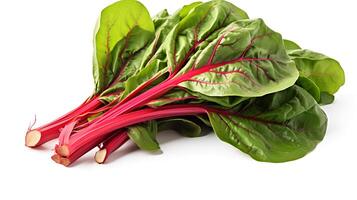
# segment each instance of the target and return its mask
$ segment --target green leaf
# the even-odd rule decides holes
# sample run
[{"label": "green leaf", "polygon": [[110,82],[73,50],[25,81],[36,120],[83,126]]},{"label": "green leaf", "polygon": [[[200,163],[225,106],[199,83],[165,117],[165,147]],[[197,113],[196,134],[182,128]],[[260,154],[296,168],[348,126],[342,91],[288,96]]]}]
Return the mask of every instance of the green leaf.
[{"label": "green leaf", "polygon": [[[344,83],[344,74],[343,70],[338,62],[322,54],[318,53],[308,50],[302,50],[300,46],[294,42],[289,40],[284,40],[284,45],[288,51],[290,57],[296,61],[299,73],[307,77],[299,77],[298,84],[299,85],[308,91],[321,105],[331,104],[334,100],[334,96],[331,94],[334,90],[336,92]],[[334,86],[326,87],[326,86],[333,76],[330,71],[335,71],[337,79],[336,83],[332,84]],[[318,88],[320,94],[316,94]],[[316,77],[311,80],[311,76]],[[302,84],[302,78],[304,79],[303,82]],[[331,68],[328,71],[327,68]],[[320,91],[321,90],[327,90],[325,91]],[[325,72],[327,76],[324,75]]]},{"label": "green leaf", "polygon": [[288,56],[285,50],[281,35],[267,27],[261,18],[256,20],[238,20],[217,31],[204,41],[207,45],[196,52],[182,69],[175,77],[183,76],[187,79],[178,85],[193,91],[209,96],[229,96],[256,97],[286,89],[294,84],[298,77],[298,72],[293,62]]},{"label": "green leaf", "polygon": [[322,105],[327,105],[333,103],[334,99],[334,95],[332,95],[326,92],[321,92],[320,97],[320,99],[319,104]]},{"label": "green leaf", "polygon": [[193,3],[183,6],[181,10],[178,13],[181,19],[187,16],[193,9],[203,3],[201,2],[193,2]]},{"label": "green leaf", "polygon": [[248,19],[248,15],[242,10],[229,2],[223,1],[209,1],[211,2],[201,3],[196,6],[175,26],[167,37],[164,52],[167,58],[167,64],[169,67],[168,71],[173,71],[177,68],[179,68],[187,61],[187,57],[194,53],[194,52],[207,45],[204,41],[205,41],[211,37],[215,38],[217,32],[231,23],[238,20],[244,19]]},{"label": "green leaf", "polygon": [[284,45],[286,49],[286,50],[290,50],[301,49],[301,47],[297,44],[294,42],[290,40],[284,39],[284,41],[283,39]]},{"label": "green leaf", "polygon": [[174,130],[180,134],[186,137],[198,137],[202,136],[202,134],[201,127],[197,124],[190,120],[189,120],[182,118],[173,118],[171,119],[161,120],[158,122],[158,126],[160,131],[165,130],[170,130],[170,129]]},{"label": "green leaf", "polygon": [[[161,75],[165,74],[165,70],[160,69],[160,65],[164,65],[165,63],[163,62],[159,64],[155,63],[152,63],[143,68],[135,75],[131,77],[124,83],[125,87],[125,89],[121,95],[121,99],[125,98],[128,95],[135,90],[135,89],[140,88],[141,85],[145,85],[147,88],[145,89],[149,89],[148,85],[149,86],[152,85],[153,81],[157,80]],[[142,89],[141,92],[143,91]]]},{"label": "green leaf", "polygon": [[321,92],[328,92],[329,94],[333,94],[337,92],[339,88],[343,85],[345,81],[345,77],[344,72],[342,68],[339,63],[335,60],[322,54],[308,50],[293,50],[289,51],[289,55],[295,62],[301,76],[308,78],[314,82],[319,88]]},{"label": "green leaf", "polygon": [[259,161],[272,162],[283,162],[297,159],[312,151],[323,138],[325,134],[327,123],[327,117],[311,95],[303,89],[298,86],[294,86],[285,90],[258,98],[248,107],[237,112],[220,114],[213,112],[209,112],[209,117],[214,130],[218,137],[222,140],[234,146]]},{"label": "green leaf", "polygon": [[159,144],[158,143],[156,139],[156,137],[158,129],[156,121],[151,121],[147,123],[134,126],[128,127],[128,135],[129,137],[140,149],[148,151],[155,151],[160,150]]},{"label": "green leaf", "polygon": [[321,101],[320,100],[320,90],[318,86],[311,80],[309,78],[303,77],[299,77],[299,78],[295,84],[303,88],[312,95],[317,102]]},{"label": "green leaf", "polygon": [[[170,16],[167,11],[168,10],[164,10],[157,14],[153,19],[153,20],[155,27],[156,32],[155,33],[155,38],[146,52],[145,56],[143,57],[145,58],[142,63],[141,68],[144,68],[147,64],[152,65],[152,63],[165,63],[166,59],[164,55],[162,53],[162,45],[167,37],[167,36],[171,30],[172,31],[173,27],[194,8],[200,4],[199,2],[195,2],[188,5],[183,6],[183,7]],[[162,62],[157,62],[160,61]]]},{"label": "green leaf", "polygon": [[93,74],[95,81],[97,93],[102,91],[111,83],[117,79],[121,79],[120,75],[124,73],[125,66],[128,62],[127,60],[134,56],[139,51],[150,41],[154,35],[154,25],[146,8],[139,2],[135,0],[122,0],[114,3],[102,10],[95,32],[94,43],[93,70]]},{"label": "green leaf", "polygon": [[145,67],[150,60],[155,54],[162,44],[165,38],[174,25],[180,20],[178,15],[176,14],[170,16],[167,11],[168,10],[164,10],[156,15],[153,19],[153,21],[155,25],[155,38],[151,43],[147,49],[145,53],[144,58],[141,63],[141,69]]},{"label": "green leaf", "polygon": [[125,86],[125,90],[122,95],[122,98],[124,98],[133,91],[141,85],[145,84],[151,80],[156,79],[166,73],[166,69],[165,68],[167,64],[165,56],[159,57],[163,42],[173,27],[178,23],[180,19],[179,14],[179,10],[175,15],[169,16],[166,10],[164,10],[156,16],[153,20],[154,21],[156,30],[154,39],[146,49],[144,54],[141,60],[140,66],[136,73],[126,81]]},{"label": "green leaf", "polygon": [[[145,58],[142,63],[141,70],[134,76],[129,79],[126,83],[126,89],[123,94],[123,99],[135,89],[151,80],[166,76],[169,71],[174,69],[173,63],[173,48],[172,43],[177,39],[183,42],[177,45],[178,56],[181,56],[175,60],[179,63],[184,56],[183,54],[188,54],[188,50],[194,45],[194,40],[209,36],[213,32],[221,28],[238,19],[246,19],[247,17],[246,13],[232,4],[224,1],[213,1],[205,3],[195,3],[184,7],[171,16],[164,19],[164,23],[161,21],[160,30],[155,31],[157,36],[152,44],[155,47],[150,47],[151,50],[147,51]],[[197,33],[197,38],[191,37]],[[187,56],[188,59],[191,56]]]}]

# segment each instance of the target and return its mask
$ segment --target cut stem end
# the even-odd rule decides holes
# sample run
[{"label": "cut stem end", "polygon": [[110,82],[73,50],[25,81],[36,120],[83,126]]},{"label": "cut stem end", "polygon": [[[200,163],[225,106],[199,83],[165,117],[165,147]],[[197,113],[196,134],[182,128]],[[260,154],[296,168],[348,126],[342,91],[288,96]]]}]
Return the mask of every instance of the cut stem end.
[{"label": "cut stem end", "polygon": [[95,158],[95,161],[99,164],[103,164],[105,161],[107,156],[107,152],[106,149],[102,149],[98,151],[97,151],[94,158]]},{"label": "cut stem end", "polygon": [[28,147],[36,147],[39,142],[41,138],[41,132],[40,132],[36,130],[32,130],[32,131],[27,132],[25,138],[25,145]]},{"label": "cut stem end", "polygon": [[67,145],[61,145],[63,146],[59,146],[56,150],[56,151],[60,156],[65,157],[69,156],[70,152],[69,153],[69,149]]},{"label": "cut stem end", "polygon": [[66,158],[64,158],[57,154],[54,155],[50,158],[57,163],[63,165],[67,167],[68,166],[71,164],[70,160]]}]

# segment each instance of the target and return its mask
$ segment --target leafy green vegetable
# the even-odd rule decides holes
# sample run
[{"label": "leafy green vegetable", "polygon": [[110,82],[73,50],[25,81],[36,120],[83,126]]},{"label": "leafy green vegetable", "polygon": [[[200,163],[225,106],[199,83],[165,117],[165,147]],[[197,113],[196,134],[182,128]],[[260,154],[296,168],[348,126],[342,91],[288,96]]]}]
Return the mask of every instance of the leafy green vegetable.
[{"label": "leafy green vegetable", "polygon": [[[288,52],[290,57],[294,60],[300,73],[300,77],[296,83],[308,91],[321,105],[331,104],[334,100],[333,94],[343,85],[345,80],[344,73],[343,69],[337,61],[322,54],[308,50],[304,50],[298,45],[294,42],[289,40],[284,40],[284,44]],[[333,83],[329,81],[334,80]],[[318,91],[321,94],[317,94]]]},{"label": "leafy green vegetable", "polygon": [[329,94],[333,94],[337,92],[340,87],[344,84],[345,80],[344,72],[340,65],[337,61],[322,54],[308,50],[303,50],[297,49],[299,50],[293,50],[289,52],[289,56],[294,60],[299,71],[301,76],[306,77],[314,81],[316,85],[320,88],[320,91],[324,92],[328,92]]},{"label": "leafy green vegetable", "polygon": [[[182,68],[192,54],[197,50],[204,44],[203,39],[208,38],[210,34],[223,28],[232,22],[241,19],[247,19],[248,17],[246,13],[232,4],[224,1],[212,1],[204,3],[195,3],[185,6],[167,19],[168,20],[163,28],[170,31],[165,34],[165,40],[157,48],[157,50],[148,62],[144,62],[145,68],[129,79],[125,84],[125,90],[122,97],[123,98],[132,93],[135,89],[147,84],[165,75],[170,71],[173,72],[176,67]],[[198,45],[199,40],[202,40],[200,47]],[[176,39],[178,44],[173,44]],[[177,66],[174,66],[176,62]],[[176,56],[179,58],[174,58]]]},{"label": "leafy green vegetable", "polygon": [[105,8],[101,13],[94,36],[93,74],[95,83],[95,93],[80,106],[52,123],[34,130],[29,129],[26,139],[26,145],[33,147],[59,136],[59,142],[55,148],[56,154],[52,158],[57,162],[67,166],[97,145],[102,149],[96,154],[96,162],[103,163],[109,155],[130,139],[142,150],[155,151],[161,149],[156,138],[158,131],[172,129],[186,137],[197,137],[205,135],[208,130],[213,130],[219,138],[246,153],[258,161],[271,162],[282,162],[294,160],[302,157],[314,149],[324,137],[327,125],[327,117],[319,105],[331,104],[334,99],[333,95],[345,82],[344,71],[336,60],[314,51],[303,49],[293,41],[283,39],[279,33],[269,28],[262,19],[249,19],[245,11],[228,2],[221,0],[215,0],[207,2],[194,2],[181,8],[171,15],[165,9],[152,18],[144,6],[136,0],[121,0]]},{"label": "leafy green vegetable", "polygon": [[218,114],[213,112],[209,113],[209,117],[214,130],[218,137],[222,140],[238,148],[258,161],[275,162],[283,162],[298,159],[314,149],[317,144],[322,140],[325,134],[327,123],[327,117],[313,98],[303,89],[297,86],[294,86],[286,90],[273,94],[258,98],[247,108],[237,113],[227,114]]},{"label": "leafy green vegetable", "polygon": [[96,91],[99,92],[106,88],[121,71],[127,62],[126,60],[144,47],[152,39],[154,31],[154,25],[146,8],[139,2],[135,0],[123,0],[112,4],[104,9],[103,9],[96,28],[94,41],[93,74],[96,86]]}]

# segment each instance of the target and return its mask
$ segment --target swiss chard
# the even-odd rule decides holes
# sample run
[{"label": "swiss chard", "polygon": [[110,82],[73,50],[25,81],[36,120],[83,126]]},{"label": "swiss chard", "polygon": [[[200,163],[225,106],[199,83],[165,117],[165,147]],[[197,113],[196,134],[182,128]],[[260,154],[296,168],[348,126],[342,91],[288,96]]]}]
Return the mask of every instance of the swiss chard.
[{"label": "swiss chard", "polygon": [[[96,30],[94,40],[95,45],[93,71],[95,86],[94,95],[80,107],[45,128],[56,130],[56,134],[50,135],[52,139],[58,136],[59,129],[63,127],[52,159],[58,163],[68,166],[97,145],[100,149],[95,156],[97,163],[104,163],[109,155],[130,139],[142,150],[155,151],[160,149],[156,136],[160,130],[172,129],[185,136],[198,137],[206,134],[208,129],[213,130],[220,139],[234,146],[259,161],[272,162],[283,162],[297,159],[312,151],[325,135],[327,123],[327,117],[318,104],[331,104],[334,98],[333,94],[344,84],[344,72],[336,60],[315,52],[301,49],[299,45],[289,40],[283,40],[279,33],[270,29],[262,19],[249,19],[245,12],[231,3],[220,0],[215,0],[203,3],[197,2],[184,6],[172,15],[164,10],[151,19],[149,14],[143,5],[135,0],[122,0],[109,6],[102,11]],[[37,137],[36,129],[27,133],[26,144],[41,144],[47,141]]]},{"label": "swiss chard", "polygon": [[[257,20],[243,20],[229,24],[227,27],[221,30],[208,42],[207,47],[200,52],[198,58],[193,62],[188,61],[186,65],[179,71],[177,67],[170,72],[170,76],[164,81],[139,95],[121,104],[120,103],[107,112],[95,123],[73,135],[72,139],[66,145],[62,145],[66,152],[76,151],[83,144],[82,140],[92,134],[96,137],[100,135],[109,134],[105,132],[99,132],[93,133],[88,130],[94,130],[105,124],[110,120],[132,110],[143,106],[153,99],[163,95],[175,87],[180,86],[205,95],[216,96],[236,96],[251,97],[260,96],[282,90],[294,84],[298,76],[298,73],[293,63],[286,54],[280,34],[272,31],[259,19]],[[226,44],[235,49],[234,53],[228,54]],[[233,44],[229,38],[241,38],[241,40],[233,40]]]},{"label": "swiss chard", "polygon": [[338,61],[334,59],[324,55],[310,50],[305,49],[301,49],[299,45],[289,40],[284,40],[284,44],[287,50],[290,57],[295,62],[300,75],[298,82],[298,84],[310,92],[319,103],[323,105],[332,103],[334,99],[333,94],[337,92],[339,88],[343,85],[345,81],[345,77],[344,72]]}]

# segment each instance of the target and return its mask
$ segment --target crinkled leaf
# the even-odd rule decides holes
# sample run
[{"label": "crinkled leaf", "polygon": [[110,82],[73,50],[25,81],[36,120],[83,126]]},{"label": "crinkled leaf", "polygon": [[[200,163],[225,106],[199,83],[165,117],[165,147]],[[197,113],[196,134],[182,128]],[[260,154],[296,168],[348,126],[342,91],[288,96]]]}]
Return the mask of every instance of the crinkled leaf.
[{"label": "crinkled leaf", "polygon": [[223,1],[212,1],[200,4],[192,9],[173,29],[167,37],[167,38],[163,54],[166,55],[167,59],[168,70],[172,72],[178,68],[180,69],[195,52],[207,45],[207,40],[216,38],[218,31],[235,21],[243,19],[248,19],[248,15],[242,10],[229,2]]},{"label": "crinkled leaf", "polygon": [[[160,70],[160,65],[164,65],[166,63],[162,62],[161,64],[157,65],[156,63],[152,63],[143,68],[135,75],[131,77],[124,83],[125,87],[125,89],[122,94],[121,99],[125,98],[128,95],[132,92],[137,89],[141,86],[144,88],[146,87],[146,90],[150,88],[147,86],[153,85],[153,82],[159,82],[157,77],[159,77],[165,73],[165,71],[164,70]],[[139,91],[143,93],[143,90]]]},{"label": "crinkled leaf", "polygon": [[304,49],[305,50],[295,50],[289,51],[289,55],[295,62],[301,76],[306,77],[313,81],[319,88],[321,92],[327,92],[333,94],[338,91],[339,88],[344,84],[345,80],[344,72],[342,68],[339,63],[335,60],[322,54],[308,50]]},{"label": "crinkled leaf", "polygon": [[131,58],[136,56],[137,53],[150,41],[154,35],[154,26],[149,14],[145,7],[139,2],[135,0],[122,0],[114,3],[102,10],[95,32],[94,42],[93,73],[97,93],[102,91],[114,81],[120,81],[121,76],[125,76],[126,66]]},{"label": "crinkled leaf", "polygon": [[[248,18],[245,12],[230,3],[223,1],[212,1],[207,3],[197,4],[192,4],[184,7],[171,16],[160,26],[162,34],[164,40],[160,43],[160,40],[152,42],[156,45],[156,48],[152,48],[153,51],[149,51],[146,58],[151,58],[149,59],[144,59],[142,67],[146,69],[140,71],[126,82],[126,89],[123,94],[123,98],[140,86],[146,84],[152,80],[167,74],[167,72],[176,68],[173,61],[174,57],[177,57],[175,62],[185,64],[185,60],[189,58],[195,51],[188,52],[191,48],[195,49],[195,45],[194,41],[200,39],[210,36],[211,33],[224,27],[236,20]],[[173,44],[177,40],[182,42],[177,47],[177,52],[174,56],[172,42]],[[197,35],[196,39],[193,35]]]},{"label": "crinkled leaf", "polygon": [[151,121],[147,123],[134,126],[128,127],[128,135],[130,138],[140,149],[148,151],[153,151],[160,150],[159,144],[158,143],[156,139],[157,131],[158,131],[157,122],[155,121]]},{"label": "crinkled leaf", "polygon": [[170,16],[167,11],[168,10],[164,10],[156,15],[153,19],[153,20],[155,27],[155,38],[151,43],[147,49],[145,53],[144,58],[141,63],[141,69],[145,67],[150,60],[161,46],[165,38],[174,25],[179,22],[180,18],[177,14]]},{"label": "crinkled leaf", "polygon": [[282,39],[280,34],[271,30],[265,24],[260,18],[256,20],[242,20],[236,21],[223,28],[211,34],[212,36],[202,41],[208,45],[197,51],[183,68],[176,76],[184,80],[179,85],[193,91],[209,96],[230,96],[253,97],[260,96],[285,89],[293,85],[298,77],[298,72],[293,62],[288,56],[285,50]]},{"label": "crinkled leaf", "polygon": [[122,95],[122,98],[124,98],[129,94],[136,89],[141,85],[152,84],[153,80],[161,76],[166,72],[165,68],[167,64],[166,62],[166,58],[162,56],[162,59],[157,59],[157,55],[153,60],[154,55],[156,55],[158,51],[162,51],[159,49],[162,48],[162,44],[165,39],[167,35],[175,25],[179,22],[180,18],[178,14],[170,16],[168,15],[167,11],[162,11],[164,12],[158,14],[154,20],[156,30],[154,39],[146,49],[144,54],[141,60],[140,66],[136,73],[125,82],[125,90]]},{"label": "crinkled leaf", "polygon": [[209,117],[214,130],[218,137],[222,140],[234,146],[259,161],[274,162],[283,162],[297,159],[305,155],[314,149],[317,144],[322,140],[325,134],[327,123],[327,117],[311,95],[303,89],[298,86],[294,86],[286,90],[255,99],[254,103],[238,112],[229,114],[228,113],[222,114],[210,112]]}]

